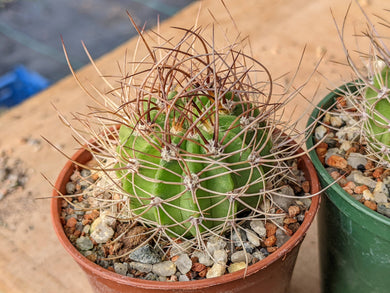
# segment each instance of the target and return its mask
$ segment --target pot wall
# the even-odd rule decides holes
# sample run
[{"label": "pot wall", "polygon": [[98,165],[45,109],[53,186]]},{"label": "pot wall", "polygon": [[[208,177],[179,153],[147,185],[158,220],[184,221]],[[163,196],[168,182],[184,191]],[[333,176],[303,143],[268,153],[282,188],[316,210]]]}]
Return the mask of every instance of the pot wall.
[{"label": "pot wall", "polygon": [[[310,156],[319,176],[322,187],[331,186],[324,192],[318,218],[321,274],[321,285],[323,293],[378,293],[389,292],[390,284],[389,274],[390,270],[390,219],[373,211],[354,199],[339,186],[327,172],[317,156],[316,152],[312,149]],[[339,91],[345,89],[346,85],[328,95],[318,104],[318,108],[326,109],[334,103]],[[313,123],[315,117],[319,116],[320,112],[317,108],[313,113],[308,125]],[[314,143],[313,136],[307,142],[307,149],[313,147]],[[350,86],[351,91],[355,89]]]},{"label": "pot wall", "polygon": [[[245,292],[284,293],[288,292],[290,281],[300,246],[309,227],[313,220],[319,206],[319,196],[314,197],[310,208],[306,213],[305,219],[298,231],[278,250],[263,260],[248,267],[247,272],[244,278],[244,271],[240,271],[215,278],[185,282],[164,282],[143,280],[122,276],[102,268],[84,257],[73,246],[64,233],[59,216],[61,208],[61,199],[58,195],[57,190],[64,194],[66,185],[75,167],[72,162],[68,161],[58,177],[52,199],[52,217],[54,228],[60,241],[64,247],[86,273],[90,283],[95,292],[105,293],[116,292],[188,292],[218,292],[222,293]],[[304,171],[307,178],[310,182],[312,193],[319,192],[320,187],[315,169],[306,155],[301,158],[299,163]],[[88,162],[91,158],[91,154],[81,148],[71,159],[82,164]]]}]

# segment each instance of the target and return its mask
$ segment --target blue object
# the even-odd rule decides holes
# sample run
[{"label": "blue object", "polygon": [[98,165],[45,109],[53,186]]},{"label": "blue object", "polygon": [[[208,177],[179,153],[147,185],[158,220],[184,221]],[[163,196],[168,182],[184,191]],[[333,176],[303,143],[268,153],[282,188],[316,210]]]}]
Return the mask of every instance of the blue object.
[{"label": "blue object", "polygon": [[37,73],[26,69],[23,65],[19,65],[12,71],[0,77],[0,107],[11,107],[16,105],[27,99],[29,97],[41,91],[49,86],[49,81]]}]

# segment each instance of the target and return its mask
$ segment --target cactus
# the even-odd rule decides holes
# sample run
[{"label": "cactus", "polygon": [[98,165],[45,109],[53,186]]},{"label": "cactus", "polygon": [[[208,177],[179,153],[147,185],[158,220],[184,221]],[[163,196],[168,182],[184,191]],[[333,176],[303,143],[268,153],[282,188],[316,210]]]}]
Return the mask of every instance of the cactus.
[{"label": "cactus", "polygon": [[[125,163],[120,165],[118,174],[122,181],[123,189],[132,196],[130,206],[135,213],[159,226],[167,227],[174,236],[183,235],[194,236],[198,233],[224,223],[232,219],[248,206],[254,209],[258,208],[260,201],[259,192],[264,186],[265,168],[256,161],[269,155],[272,145],[262,117],[258,108],[251,103],[240,100],[239,94],[233,95],[231,91],[220,90],[217,97],[211,92],[193,84],[197,82],[187,81],[187,88],[166,93],[166,99],[142,101],[144,114],[137,119],[135,124],[128,126],[122,125],[119,132],[120,143],[119,152],[124,162],[139,166],[136,172],[127,172]],[[235,200],[236,196],[241,197],[242,202]],[[148,125],[147,129],[141,126]]]},{"label": "cactus", "polygon": [[[164,40],[152,47],[146,35],[134,24],[140,35],[140,40],[149,52],[147,56],[137,58],[121,67],[119,76],[113,76],[115,83],[101,73],[90,56],[91,61],[110,90],[104,91],[95,88],[91,90],[80,84],[98,104],[91,113],[74,116],[84,128],[80,130],[62,116],[63,121],[74,130],[81,144],[85,144],[99,165],[91,169],[102,174],[92,188],[84,192],[86,197],[93,196],[100,210],[109,209],[115,218],[132,223],[136,222],[148,228],[148,241],[152,239],[161,246],[177,245],[177,241],[183,241],[198,249],[205,249],[207,237],[215,236],[226,237],[226,233],[232,233],[249,220],[260,217],[269,219],[282,216],[273,212],[272,196],[280,194],[280,187],[291,182],[297,175],[291,169],[292,160],[300,156],[297,151],[304,142],[303,132],[296,131],[295,126],[299,119],[294,123],[290,120],[288,126],[283,120],[283,109],[300,91],[304,85],[289,90],[274,83],[266,67],[245,52],[243,40],[231,43],[221,49],[217,49],[213,39],[209,40],[203,36],[204,30],[200,28],[187,29],[176,28],[181,35],[177,42],[160,36],[156,39]],[[72,73],[79,81],[71,66],[64,49]],[[267,199],[266,209],[262,204]]]}]

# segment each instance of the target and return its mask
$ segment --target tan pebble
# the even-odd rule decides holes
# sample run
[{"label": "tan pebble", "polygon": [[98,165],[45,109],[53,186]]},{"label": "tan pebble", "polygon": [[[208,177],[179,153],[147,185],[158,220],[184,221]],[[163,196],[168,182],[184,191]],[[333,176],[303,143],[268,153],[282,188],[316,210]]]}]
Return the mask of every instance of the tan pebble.
[{"label": "tan pebble", "polygon": [[346,151],[346,155],[350,155],[348,154],[353,153],[357,152],[357,151],[356,147],[351,147]]},{"label": "tan pebble", "polygon": [[300,210],[299,206],[297,206],[293,205],[295,206],[290,206],[288,210],[288,211],[290,217],[294,217],[298,215],[299,214],[301,210]]},{"label": "tan pebble", "polygon": [[369,189],[365,189],[367,190],[364,190],[362,194],[364,199],[367,200],[374,200],[374,196],[373,195]]},{"label": "tan pebble", "polygon": [[338,97],[336,99],[338,109],[339,108],[343,108],[347,106],[347,102],[345,97],[343,96]]},{"label": "tan pebble", "polygon": [[352,190],[356,188],[356,184],[352,181],[348,181],[344,186],[345,187],[352,189]]},{"label": "tan pebble", "polygon": [[375,167],[373,162],[372,161],[368,161],[365,166],[366,171],[367,170],[371,170]]},{"label": "tan pebble", "polygon": [[207,267],[203,264],[197,262],[193,264],[191,270],[195,272],[200,272],[206,269]]},{"label": "tan pebble", "polygon": [[77,219],[73,217],[72,217],[68,219],[66,223],[66,226],[70,228],[74,228],[75,227],[77,223]]},{"label": "tan pebble", "polygon": [[226,268],[225,264],[221,263],[214,263],[214,264],[208,271],[206,275],[206,278],[211,278],[218,277],[224,275]]},{"label": "tan pebble", "polygon": [[289,224],[297,222],[297,219],[296,218],[286,217],[283,221],[283,223],[288,225]]},{"label": "tan pebble", "polygon": [[377,204],[374,202],[369,200],[365,200],[367,201],[364,201],[364,205],[372,210],[376,211],[377,209]]},{"label": "tan pebble", "polygon": [[384,171],[384,168],[380,167],[378,168],[376,168],[374,172],[372,174],[373,177],[376,178],[380,178]]},{"label": "tan pebble", "polygon": [[265,246],[269,247],[273,246],[276,242],[277,239],[276,238],[274,235],[271,236],[265,239],[264,244]]},{"label": "tan pebble", "polygon": [[340,178],[341,174],[337,171],[332,171],[334,172],[330,172],[332,173],[330,174],[333,179],[336,180]]},{"label": "tan pebble", "polygon": [[92,180],[97,181],[95,180],[99,179],[99,174],[96,172],[91,175]]},{"label": "tan pebble", "polygon": [[303,189],[305,193],[310,193],[310,183],[309,181],[306,181],[302,182],[302,189]]},{"label": "tan pebble", "polygon": [[201,271],[198,273],[199,277],[204,278],[206,275],[209,269],[207,268],[205,268],[205,269]]},{"label": "tan pebble", "polygon": [[362,194],[364,190],[368,190],[368,187],[366,185],[362,185],[360,186],[356,186],[354,190],[355,193],[358,194]]},{"label": "tan pebble", "polygon": [[348,166],[347,159],[346,161],[343,157],[336,155],[331,155],[326,162],[327,165],[331,167],[334,167],[338,169],[343,169],[347,167]]},{"label": "tan pebble", "polygon": [[179,257],[179,255],[174,255],[176,256],[171,257],[171,261],[176,262]]},{"label": "tan pebble", "polygon": [[265,226],[266,230],[266,236],[269,237],[275,235],[277,228],[277,227],[274,223],[270,222],[266,222]]},{"label": "tan pebble", "polygon": [[342,187],[344,191],[345,191],[349,194],[351,195],[355,192],[352,191],[354,190],[349,187],[345,186],[343,187]]},{"label": "tan pebble", "polygon": [[239,262],[235,263],[232,263],[228,268],[229,273],[233,273],[233,272],[241,270],[246,268],[247,266],[245,262]]},{"label": "tan pebble", "polygon": [[325,156],[328,148],[328,146],[325,142],[321,142],[316,148],[316,152],[318,156]]},{"label": "tan pebble", "polygon": [[274,253],[278,248],[275,246],[271,247],[267,247],[267,251],[270,253]]}]

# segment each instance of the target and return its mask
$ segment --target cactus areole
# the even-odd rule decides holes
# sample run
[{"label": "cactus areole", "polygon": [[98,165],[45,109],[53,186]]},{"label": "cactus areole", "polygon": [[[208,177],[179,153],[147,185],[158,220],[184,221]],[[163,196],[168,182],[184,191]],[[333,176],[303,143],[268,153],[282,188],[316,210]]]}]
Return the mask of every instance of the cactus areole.
[{"label": "cactus areole", "polygon": [[[265,185],[265,174],[269,171],[272,164],[272,145],[271,138],[272,128],[267,122],[277,106],[269,103],[270,90],[270,82],[254,83],[251,74],[256,71],[237,63],[240,58],[247,58],[243,53],[231,51],[227,54],[207,53],[202,57],[190,55],[188,50],[184,52],[174,48],[163,57],[164,62],[155,60],[154,64],[137,93],[137,97],[126,105],[129,119],[120,126],[119,137],[117,175],[121,182],[124,193],[133,216],[148,225],[160,228],[171,237],[192,237],[204,231],[219,231],[237,220],[241,212],[256,210],[262,201],[261,191]],[[269,76],[265,68],[260,65],[262,74]],[[174,52],[173,66],[168,60]],[[235,64],[229,64],[226,59],[231,57]],[[251,60],[252,65],[260,66],[256,61]],[[267,86],[269,94],[264,93]]]}]

